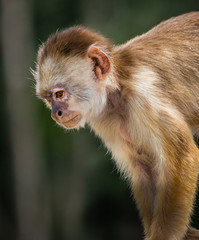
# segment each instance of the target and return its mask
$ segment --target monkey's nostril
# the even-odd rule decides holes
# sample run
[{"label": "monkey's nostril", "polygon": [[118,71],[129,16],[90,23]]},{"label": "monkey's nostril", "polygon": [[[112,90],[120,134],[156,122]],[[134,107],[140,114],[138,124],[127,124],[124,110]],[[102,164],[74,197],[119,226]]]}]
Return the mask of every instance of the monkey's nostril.
[{"label": "monkey's nostril", "polygon": [[61,117],[62,115],[62,111],[59,110],[58,112],[58,116]]}]

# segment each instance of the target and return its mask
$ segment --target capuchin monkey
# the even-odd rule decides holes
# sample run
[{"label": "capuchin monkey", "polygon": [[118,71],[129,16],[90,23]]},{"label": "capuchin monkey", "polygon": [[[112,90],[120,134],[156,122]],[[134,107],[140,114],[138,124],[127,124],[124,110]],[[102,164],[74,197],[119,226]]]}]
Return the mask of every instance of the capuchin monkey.
[{"label": "capuchin monkey", "polygon": [[40,48],[38,52],[37,65],[34,74],[36,81],[36,93],[47,105],[52,110],[51,116],[57,123],[65,128],[70,129],[84,127],[87,123],[103,141],[112,154],[120,170],[125,173],[132,186],[135,198],[143,223],[146,240],[199,240],[199,231],[189,226],[191,213],[196,191],[199,168],[199,151],[193,139],[193,134],[197,134],[199,127],[199,11],[172,18],[163,22],[145,34],[136,37],[124,44],[117,46],[101,35],[81,26],[72,27],[63,31],[57,32],[48,39]]}]

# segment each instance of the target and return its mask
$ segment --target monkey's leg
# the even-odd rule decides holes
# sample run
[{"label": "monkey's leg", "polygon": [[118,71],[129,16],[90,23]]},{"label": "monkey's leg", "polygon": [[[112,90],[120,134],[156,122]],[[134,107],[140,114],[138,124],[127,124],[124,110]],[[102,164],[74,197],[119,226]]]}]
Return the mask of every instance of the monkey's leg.
[{"label": "monkey's leg", "polygon": [[187,230],[186,234],[183,240],[199,240],[199,230],[194,228],[190,226],[189,226]]}]

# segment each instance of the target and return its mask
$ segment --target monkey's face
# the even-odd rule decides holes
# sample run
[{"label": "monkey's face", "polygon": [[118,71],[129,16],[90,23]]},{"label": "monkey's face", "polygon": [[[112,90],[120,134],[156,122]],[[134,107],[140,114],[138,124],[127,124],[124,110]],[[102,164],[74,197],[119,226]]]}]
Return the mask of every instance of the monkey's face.
[{"label": "monkey's face", "polygon": [[45,101],[52,111],[51,116],[57,123],[69,129],[82,127],[93,118],[96,118],[103,110],[107,101],[107,95],[110,90],[118,86],[111,81],[110,73],[111,65],[108,56],[98,48],[94,46],[90,46],[85,56],[54,56],[56,57],[49,56],[39,61],[37,66],[37,70],[35,74],[37,95]]},{"label": "monkey's face", "polygon": [[36,78],[36,91],[38,96],[43,99],[51,110],[51,117],[59,124],[69,129],[83,127],[92,117],[96,117],[103,109],[106,103],[106,96],[107,94],[105,81],[98,81],[95,73],[93,70],[93,64],[91,58],[84,59],[73,57],[73,59],[62,59],[56,60],[48,57],[42,64],[37,67]]},{"label": "monkey's face", "polygon": [[78,111],[73,111],[69,110],[70,94],[68,90],[64,87],[60,87],[55,87],[54,88],[50,90],[48,99],[46,99],[50,105],[51,107],[51,115],[52,119],[56,121],[59,124],[69,129],[76,127],[78,125],[82,118],[82,114]]}]

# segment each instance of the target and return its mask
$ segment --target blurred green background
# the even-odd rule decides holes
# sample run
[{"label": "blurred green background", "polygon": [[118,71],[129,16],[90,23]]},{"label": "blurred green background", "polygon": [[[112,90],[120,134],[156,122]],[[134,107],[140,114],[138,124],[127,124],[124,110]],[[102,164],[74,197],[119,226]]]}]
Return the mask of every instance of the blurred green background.
[{"label": "blurred green background", "polygon": [[[62,29],[73,25],[82,24],[93,28],[114,40],[117,44],[122,43],[135,36],[141,34],[165,19],[187,12],[199,10],[199,0],[103,0],[99,1],[93,0],[0,0],[0,121],[0,145],[1,149],[0,162],[0,240],[128,240],[132,239],[141,240],[143,236],[142,228],[129,186],[119,174],[111,158],[102,144],[89,129],[83,129],[78,132],[74,131],[70,132],[65,131],[57,126],[50,117],[50,112],[45,107],[43,103],[34,96],[34,82],[30,73],[30,67],[34,68],[34,64],[38,47],[47,37],[58,29]],[[199,213],[196,202],[196,209],[193,219],[193,225],[199,228]]]}]

